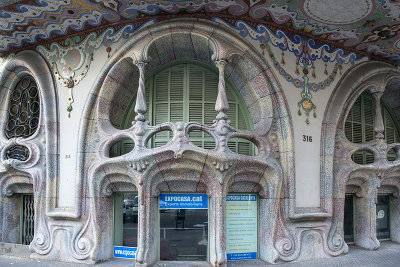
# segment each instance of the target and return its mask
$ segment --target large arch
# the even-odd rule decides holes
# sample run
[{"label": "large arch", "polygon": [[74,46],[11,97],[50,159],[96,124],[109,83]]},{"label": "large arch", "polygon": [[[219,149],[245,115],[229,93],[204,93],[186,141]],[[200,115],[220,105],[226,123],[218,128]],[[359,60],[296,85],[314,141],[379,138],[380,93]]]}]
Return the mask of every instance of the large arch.
[{"label": "large arch", "polygon": [[[387,162],[387,152],[392,148],[398,149],[399,144],[386,144],[383,139],[384,126],[381,111],[380,100],[389,80],[400,75],[399,71],[386,63],[370,61],[359,64],[347,71],[336,87],[328,103],[323,122],[321,149],[321,165],[325,166],[321,181],[325,181],[322,189],[331,201],[327,202],[326,210],[332,215],[332,222],[330,230],[328,244],[334,256],[343,253],[347,253],[348,247],[344,240],[343,226],[345,190],[356,195],[356,205],[358,212],[356,220],[357,224],[355,231],[355,244],[367,249],[379,249],[379,242],[376,237],[375,203],[380,187],[390,180],[392,184],[394,179],[387,179],[388,174],[398,169],[398,158],[392,162]],[[345,135],[345,122],[350,110],[357,99],[365,90],[369,91],[375,99],[375,123],[374,127],[375,139],[369,142],[357,144],[349,142]],[[354,163],[351,158],[352,154],[359,150],[367,150],[373,153],[375,159],[372,164],[361,165]]]},{"label": "large arch", "polygon": [[[265,226],[265,238],[271,238],[262,243],[260,259],[270,262],[291,258],[296,246],[285,225],[284,212],[275,212],[283,207],[282,198],[294,198],[293,181],[286,176],[293,169],[292,130],[284,96],[264,58],[252,46],[223,25],[208,21],[183,19],[166,22],[161,22],[139,31],[111,58],[97,78],[88,98],[81,123],[78,163],[86,175],[82,177],[83,191],[87,193],[88,215],[85,219],[91,221],[88,231],[93,232],[91,262],[111,258],[111,244],[107,243],[113,228],[109,212],[112,202],[109,196],[113,191],[118,191],[118,184],[134,184],[138,191],[139,201],[139,222],[137,266],[146,266],[156,261],[154,216],[156,207],[156,197],[167,180],[173,188],[183,186],[192,191],[194,184],[209,195],[211,219],[210,260],[214,266],[226,266],[225,239],[225,197],[234,180],[259,184],[260,194],[266,202],[264,214],[275,215]],[[250,112],[254,127],[253,131],[245,131],[232,128],[224,116],[226,100],[222,94],[216,101],[221,113],[213,125],[202,125],[196,122],[182,123],[166,122],[152,127],[145,122],[143,114],[146,109],[144,101],[144,67],[147,63],[146,74],[171,61],[179,59],[193,59],[209,64],[216,62],[221,74],[227,76],[238,90]],[[251,140],[258,148],[259,154],[253,157],[238,155],[226,149],[226,141],[233,136]],[[215,139],[216,150],[206,151],[189,143],[188,132],[194,129],[205,131]],[[132,127],[126,130],[120,130],[116,126],[130,100],[137,93],[136,111],[137,115]],[[132,139],[135,143],[134,150],[120,157],[108,158],[111,145],[125,138]],[[156,132],[167,130],[173,131],[173,140],[164,146],[152,149],[146,148],[146,143]],[[254,180],[254,167],[264,170],[260,177]],[[181,172],[177,180],[167,173]],[[225,88],[220,78],[219,88]],[[276,225],[280,225],[278,234]],[[161,49],[166,53],[159,53]]]},{"label": "large arch", "polygon": [[[41,254],[49,248],[51,237],[48,224],[47,216],[55,207],[55,202],[51,200],[57,195],[58,169],[58,134],[57,96],[51,72],[45,60],[38,53],[31,51],[24,51],[12,58],[5,66],[0,76],[1,118],[0,123],[1,127],[0,136],[1,150],[0,179],[1,188],[0,199],[4,219],[13,212],[20,212],[10,208],[11,201],[15,202],[14,194],[33,193],[34,197],[35,221],[35,234],[30,247],[34,253]],[[27,75],[32,77],[37,84],[40,97],[40,118],[38,128],[34,134],[26,138],[7,138],[5,132],[8,116],[8,108],[12,92],[19,81]],[[29,156],[26,160],[12,159],[7,159],[5,151],[17,145],[26,148]],[[12,230],[2,227],[3,233]]]}]

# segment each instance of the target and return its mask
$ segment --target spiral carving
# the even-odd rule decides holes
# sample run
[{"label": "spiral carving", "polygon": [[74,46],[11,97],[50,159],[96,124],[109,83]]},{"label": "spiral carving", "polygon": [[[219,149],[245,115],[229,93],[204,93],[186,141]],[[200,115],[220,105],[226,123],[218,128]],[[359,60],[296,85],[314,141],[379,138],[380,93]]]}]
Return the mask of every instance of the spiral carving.
[{"label": "spiral carving", "polygon": [[36,236],[35,241],[36,244],[39,248],[43,248],[45,244],[45,238],[43,234],[42,233],[38,233]]},{"label": "spiral carving", "polygon": [[90,240],[88,238],[84,237],[83,237],[79,239],[77,243],[77,247],[79,252],[83,254],[85,254],[89,252],[90,250]]},{"label": "spiral carving", "polygon": [[331,240],[334,249],[337,250],[341,249],[344,243],[344,240],[340,234],[336,233],[335,233],[332,238],[332,242]]},{"label": "spiral carving", "polygon": [[276,248],[280,254],[285,256],[289,256],[294,253],[294,245],[293,241],[287,238],[281,238],[283,239],[279,239],[276,243]]}]

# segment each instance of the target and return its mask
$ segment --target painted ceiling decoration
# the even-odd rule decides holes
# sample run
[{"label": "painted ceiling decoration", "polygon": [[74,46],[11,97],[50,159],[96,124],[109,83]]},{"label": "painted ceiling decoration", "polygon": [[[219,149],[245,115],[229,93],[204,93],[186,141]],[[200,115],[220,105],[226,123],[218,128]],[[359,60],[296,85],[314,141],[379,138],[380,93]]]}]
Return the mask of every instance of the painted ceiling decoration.
[{"label": "painted ceiling decoration", "polygon": [[340,48],[347,52],[356,52],[359,57],[368,56],[372,59],[386,61],[396,65],[400,65],[400,3],[388,0],[294,0],[290,1],[284,0],[202,0],[194,1],[174,0],[170,1],[162,0],[29,0],[17,1],[13,0],[11,4],[0,7],[0,53],[6,55],[26,49],[33,49],[38,45],[45,45],[55,41],[60,42],[71,36],[79,36],[83,39],[91,32],[100,32],[110,27],[122,27],[129,23],[145,22],[152,18],[159,21],[178,16],[182,17],[186,16],[210,19],[214,17],[218,17],[228,21],[233,25],[239,18],[254,26],[262,24],[274,31],[279,28],[288,35],[300,34],[309,39],[314,39],[316,44],[327,43],[333,49]]}]

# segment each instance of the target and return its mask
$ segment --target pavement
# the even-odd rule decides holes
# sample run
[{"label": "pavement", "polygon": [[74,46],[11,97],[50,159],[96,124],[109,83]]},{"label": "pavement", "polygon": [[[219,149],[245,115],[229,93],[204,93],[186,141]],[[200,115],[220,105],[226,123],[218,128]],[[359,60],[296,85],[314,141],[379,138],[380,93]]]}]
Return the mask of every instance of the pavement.
[{"label": "pavement", "polygon": [[[312,266],[335,267],[400,267],[400,244],[387,241],[389,242],[382,242],[379,250],[375,251],[370,251],[359,248],[355,246],[351,246],[348,254],[336,257],[299,262],[281,263],[274,264],[275,266],[284,267],[289,266],[308,267]],[[0,255],[0,266],[21,267],[50,267],[54,266],[77,267],[88,267],[93,265],[45,261],[40,261],[27,258],[22,258],[5,255]],[[212,266],[208,263],[204,262],[159,262],[152,266],[155,267],[207,267]],[[130,260],[116,259],[111,260],[94,265],[97,267],[112,267],[133,266],[133,262]],[[256,260],[252,260],[248,261],[237,261],[228,263],[228,267],[234,267],[269,266],[269,264]]]}]

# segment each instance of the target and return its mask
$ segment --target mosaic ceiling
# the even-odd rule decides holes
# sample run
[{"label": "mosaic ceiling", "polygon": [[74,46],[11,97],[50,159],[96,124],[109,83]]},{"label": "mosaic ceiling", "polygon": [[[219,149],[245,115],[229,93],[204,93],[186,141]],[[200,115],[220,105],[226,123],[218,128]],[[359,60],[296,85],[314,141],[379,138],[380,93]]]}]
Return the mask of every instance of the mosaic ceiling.
[{"label": "mosaic ceiling", "polygon": [[33,49],[38,45],[48,45],[52,42],[61,42],[68,37],[77,36],[83,39],[92,32],[100,34],[108,28],[113,27],[117,31],[129,23],[134,23],[137,28],[152,19],[160,21],[176,17],[193,17],[211,19],[220,18],[233,25],[240,19],[255,27],[261,23],[272,30],[280,29],[290,36],[299,35],[309,39],[314,39],[316,44],[327,43],[332,49],[339,48],[349,52],[356,52],[360,57],[368,56],[372,59],[386,61],[400,66],[400,3],[392,0],[297,0],[287,1],[273,0],[269,1],[251,0],[203,0],[191,1],[175,0],[169,1],[159,0],[7,0],[0,0],[0,52],[4,55],[18,52],[25,49]]}]

